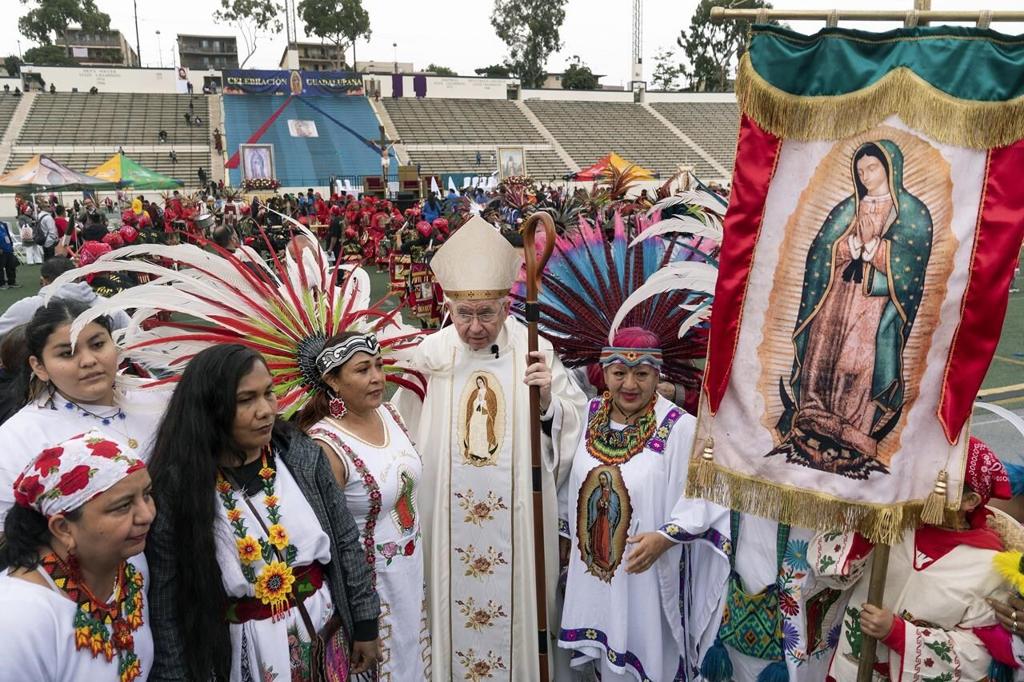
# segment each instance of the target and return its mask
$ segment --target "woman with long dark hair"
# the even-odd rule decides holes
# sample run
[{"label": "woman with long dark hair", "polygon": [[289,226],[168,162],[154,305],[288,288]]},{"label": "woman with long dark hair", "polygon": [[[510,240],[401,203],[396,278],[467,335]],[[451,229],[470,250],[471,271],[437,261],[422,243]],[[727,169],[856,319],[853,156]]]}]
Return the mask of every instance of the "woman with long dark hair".
[{"label": "woman with long dark hair", "polygon": [[[384,609],[380,624],[382,638],[381,678],[412,682],[430,678],[430,636],[425,609],[423,552],[416,495],[422,472],[422,459],[412,444],[396,411],[384,401],[385,375],[380,345],[375,335],[346,331],[329,338],[315,361],[321,384],[298,416],[298,424],[321,446],[342,489],[349,509],[357,519],[365,555]],[[501,504],[500,500],[482,499],[475,505],[471,496],[463,498],[467,512],[485,510],[490,503]],[[467,605],[467,614],[483,619],[493,612],[484,604],[479,610]]]},{"label": "woman with long dark hair", "polygon": [[8,394],[21,402],[20,409],[0,426],[0,441],[3,445],[3,455],[0,459],[0,521],[14,503],[12,484],[32,455],[67,438],[94,429],[124,444],[132,456],[147,460],[166,397],[165,391],[121,390],[115,387],[120,353],[111,336],[109,320],[104,315],[85,325],[76,340],[71,338],[71,326],[77,317],[89,309],[85,304],[55,297],[37,310],[23,331],[28,360],[19,367]]},{"label": "woman with long dark hair", "polygon": [[7,570],[0,577],[0,678],[4,682],[36,681],[41,682],[131,682],[148,679],[153,659],[153,642],[149,624],[147,594],[148,574],[143,551],[156,508],[150,495],[150,478],[142,461],[128,454],[128,448],[93,430],[41,451],[31,460],[11,488],[17,502],[6,517],[4,527],[5,542],[0,547],[0,566]]},{"label": "woman with long dark hair", "polygon": [[147,552],[153,576],[150,595],[156,655],[152,680],[261,680],[276,676],[310,681],[319,659],[311,644],[317,636],[324,640],[327,680],[343,680],[374,668],[380,647],[377,637],[379,605],[354,522],[322,452],[309,438],[276,418],[277,406],[271,374],[262,356],[240,344],[224,344],[201,351],[189,363],[176,388],[155,443],[151,470],[160,511]]}]

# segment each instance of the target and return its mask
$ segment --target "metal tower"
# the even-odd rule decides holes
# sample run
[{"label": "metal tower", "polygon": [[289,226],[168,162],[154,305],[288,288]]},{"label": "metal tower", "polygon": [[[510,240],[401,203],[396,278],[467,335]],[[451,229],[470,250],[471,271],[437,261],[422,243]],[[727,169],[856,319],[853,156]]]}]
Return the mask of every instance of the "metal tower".
[{"label": "metal tower", "polygon": [[643,85],[642,46],[642,6],[643,0],[633,0],[632,46],[631,69],[631,89],[635,90]]}]

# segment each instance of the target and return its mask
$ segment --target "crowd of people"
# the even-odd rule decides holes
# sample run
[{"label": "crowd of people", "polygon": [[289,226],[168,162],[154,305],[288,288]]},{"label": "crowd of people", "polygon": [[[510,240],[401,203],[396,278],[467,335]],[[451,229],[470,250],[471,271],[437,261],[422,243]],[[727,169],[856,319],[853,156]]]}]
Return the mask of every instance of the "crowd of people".
[{"label": "crowd of people", "polygon": [[[89,198],[67,209],[46,196],[19,200],[19,242],[43,264],[44,290],[1,316],[0,513],[5,539],[0,548],[0,680],[542,680],[611,680],[854,680],[865,635],[880,640],[876,679],[1010,679],[1024,662],[1024,605],[992,564],[1017,525],[985,506],[1021,485],[980,440],[971,439],[961,509],[939,525],[921,526],[893,549],[883,608],[868,604],[863,569],[875,547],[858,533],[826,533],[788,526],[684,496],[708,323],[687,311],[712,299],[714,287],[630,296],[659,267],[715,264],[719,243],[706,237],[642,238],[670,213],[719,225],[726,199],[709,188],[673,194],[671,181],[652,193],[613,183],[573,192],[512,177],[493,190],[453,191],[406,206],[379,197],[316,193],[245,197],[217,185],[189,197],[174,191],[159,203],[127,194],[102,205]],[[559,239],[537,308],[525,304],[521,229],[541,213],[550,219]],[[388,271],[395,305],[372,305],[367,270]],[[0,223],[0,250],[13,254],[14,238]],[[543,336],[532,351],[526,326],[537,320]],[[539,464],[530,445],[533,422],[541,430]]]}]

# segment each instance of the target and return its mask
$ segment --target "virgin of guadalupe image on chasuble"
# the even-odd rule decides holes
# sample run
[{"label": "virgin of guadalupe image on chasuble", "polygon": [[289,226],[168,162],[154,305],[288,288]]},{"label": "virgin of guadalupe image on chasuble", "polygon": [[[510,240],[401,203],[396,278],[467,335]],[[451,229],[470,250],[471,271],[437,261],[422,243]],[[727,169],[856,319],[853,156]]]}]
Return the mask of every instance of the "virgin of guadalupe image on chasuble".
[{"label": "virgin of guadalupe image on chasuble", "polygon": [[474,374],[465,389],[464,397],[460,404],[464,409],[459,423],[465,463],[477,466],[493,465],[504,433],[504,401],[499,399],[500,391],[496,377],[491,373],[481,371]]},{"label": "virgin of guadalupe image on chasuble", "polygon": [[1024,82],[1024,39],[984,29],[951,27],[906,28],[877,34],[831,27],[809,37],[776,26],[757,25],[740,64],[736,91],[742,114],[731,198],[725,221],[706,372],[687,494],[705,497],[732,508],[808,528],[858,530],[871,540],[892,543],[904,528],[941,520],[942,510],[959,505],[971,408],[998,342],[1024,226],[1024,195],[1017,187],[1024,165]]}]

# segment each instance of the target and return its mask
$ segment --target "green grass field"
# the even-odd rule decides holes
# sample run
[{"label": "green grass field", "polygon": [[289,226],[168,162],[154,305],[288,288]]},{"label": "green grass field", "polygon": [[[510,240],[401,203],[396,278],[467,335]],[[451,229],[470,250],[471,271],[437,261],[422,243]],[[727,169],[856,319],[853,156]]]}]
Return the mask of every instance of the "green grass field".
[{"label": "green grass field", "polygon": [[[1018,278],[1017,286],[1023,290],[1011,294],[1006,318],[997,350],[983,385],[981,395],[985,400],[1011,408],[1024,407],[1024,272]],[[18,281],[24,287],[13,290],[0,290],[0,310],[6,310],[13,302],[36,293],[39,287],[39,266],[20,265],[18,269]],[[377,273],[372,267],[369,271],[372,287],[372,298],[376,300],[387,293],[388,278],[386,273]]]}]

